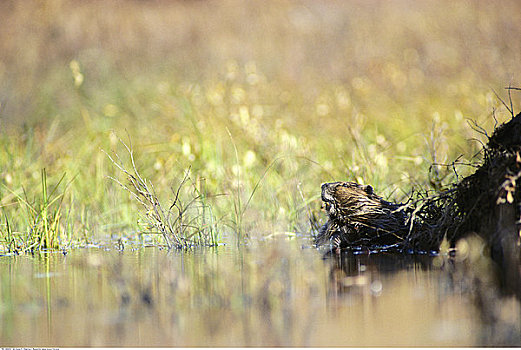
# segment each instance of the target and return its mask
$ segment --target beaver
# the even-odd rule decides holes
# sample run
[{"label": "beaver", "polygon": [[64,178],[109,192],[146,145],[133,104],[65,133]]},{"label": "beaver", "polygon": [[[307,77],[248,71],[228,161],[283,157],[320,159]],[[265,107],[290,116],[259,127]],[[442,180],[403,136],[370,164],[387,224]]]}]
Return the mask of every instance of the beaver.
[{"label": "beaver", "polygon": [[322,197],[329,220],[320,229],[315,241],[317,245],[331,244],[333,247],[342,248],[356,246],[379,246],[390,245],[402,242],[407,234],[407,218],[402,205],[386,201],[376,194],[370,185],[363,185],[353,182],[333,182],[321,184]]}]

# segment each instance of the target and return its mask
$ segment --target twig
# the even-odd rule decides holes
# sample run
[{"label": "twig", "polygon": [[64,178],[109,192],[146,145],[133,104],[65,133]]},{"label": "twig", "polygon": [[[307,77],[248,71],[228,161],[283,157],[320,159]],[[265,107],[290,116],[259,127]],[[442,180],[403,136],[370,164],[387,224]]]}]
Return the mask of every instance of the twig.
[{"label": "twig", "polygon": [[[190,168],[185,172],[184,176],[177,189],[171,188],[174,195],[174,200],[166,211],[165,208],[157,196],[154,186],[151,182],[142,177],[137,167],[132,147],[130,141],[128,145],[120,139],[121,143],[125,148],[129,155],[131,166],[130,170],[127,169],[118,154],[114,151],[112,156],[103,151],[111,161],[126,177],[128,185],[124,184],[116,178],[109,176],[109,178],[114,181],[122,188],[131,194],[132,198],[142,205],[145,210],[145,214],[151,227],[154,227],[157,232],[161,234],[168,248],[186,248],[196,243],[210,245],[209,236],[205,234],[205,225],[198,227],[197,222],[200,216],[196,215],[189,217],[187,225],[185,222],[185,217],[188,210],[193,207],[197,209],[197,202],[202,201],[201,196],[193,196],[184,207],[181,203],[181,190],[186,184],[190,176]],[[177,215],[172,215],[175,207],[177,210]],[[192,240],[198,235],[197,241]]]},{"label": "twig", "polygon": [[511,110],[504,101],[496,92],[493,88],[492,90],[496,96],[502,103],[505,107],[510,113],[513,117],[514,116],[512,108]]}]

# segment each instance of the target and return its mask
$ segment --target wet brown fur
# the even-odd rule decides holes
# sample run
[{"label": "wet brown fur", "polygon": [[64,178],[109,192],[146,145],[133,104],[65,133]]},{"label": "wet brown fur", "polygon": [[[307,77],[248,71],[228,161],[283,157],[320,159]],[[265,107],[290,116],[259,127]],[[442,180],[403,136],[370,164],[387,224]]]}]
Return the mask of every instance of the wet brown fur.
[{"label": "wet brown fur", "polygon": [[327,223],[322,226],[316,239],[318,245],[329,243],[337,247],[343,247],[357,245],[387,245],[402,242],[407,232],[406,217],[401,205],[386,201],[374,193],[370,185],[365,186],[352,182],[334,182],[322,184],[322,197],[329,219]]}]

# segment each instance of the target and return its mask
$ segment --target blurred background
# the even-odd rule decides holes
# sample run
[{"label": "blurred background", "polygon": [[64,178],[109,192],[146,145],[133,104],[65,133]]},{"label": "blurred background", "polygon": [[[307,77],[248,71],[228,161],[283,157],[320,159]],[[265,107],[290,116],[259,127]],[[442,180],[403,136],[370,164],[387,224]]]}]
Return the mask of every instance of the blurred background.
[{"label": "blurred background", "polygon": [[72,60],[78,61],[85,76],[85,88],[90,95],[138,79],[161,79],[172,84],[188,81],[200,83],[225,76],[231,65],[256,67],[269,82],[277,81],[285,87],[299,90],[296,94],[316,100],[325,86],[341,86],[350,93],[371,94],[374,100],[386,97],[414,113],[414,105],[422,105],[421,98],[441,98],[462,108],[471,107],[460,100],[452,100],[471,88],[479,88],[486,92],[514,82],[520,59],[518,14],[520,5],[515,1],[486,2],[387,1],[270,1],[261,3],[248,1],[68,1],[62,0],[30,1],[3,1],[1,5],[1,91],[3,119],[20,121],[32,117],[48,118],[72,104],[70,73],[66,68]]}]

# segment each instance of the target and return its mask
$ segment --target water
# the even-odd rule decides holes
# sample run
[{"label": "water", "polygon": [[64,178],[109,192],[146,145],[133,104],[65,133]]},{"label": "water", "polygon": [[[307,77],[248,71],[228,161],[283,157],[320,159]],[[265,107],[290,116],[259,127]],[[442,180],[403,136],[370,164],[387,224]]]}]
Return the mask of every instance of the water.
[{"label": "water", "polygon": [[224,247],[186,252],[170,252],[152,247],[119,251],[99,248],[77,249],[67,253],[44,253],[37,255],[0,257],[0,345],[5,346],[320,346],[429,346],[519,345],[519,302],[511,297],[501,297],[496,290],[493,278],[488,278],[488,266],[481,254],[464,256],[454,259],[444,256],[398,256],[387,254],[349,254],[324,256],[324,252],[302,247],[295,241],[274,240],[243,248]]}]

